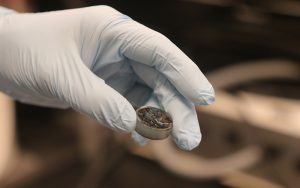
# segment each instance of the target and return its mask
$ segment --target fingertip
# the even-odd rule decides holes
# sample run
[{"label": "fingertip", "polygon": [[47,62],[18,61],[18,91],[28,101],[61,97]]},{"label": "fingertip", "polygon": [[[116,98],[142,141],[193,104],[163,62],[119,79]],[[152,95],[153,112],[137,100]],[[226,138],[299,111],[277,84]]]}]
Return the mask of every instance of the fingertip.
[{"label": "fingertip", "polygon": [[190,151],[194,149],[200,144],[202,137],[201,133],[184,133],[186,134],[181,134],[174,137],[173,138],[173,139],[176,144],[180,149]]},{"label": "fingertip", "polygon": [[98,99],[96,100],[89,100],[89,105],[84,105],[89,107],[87,108],[97,120],[104,125],[116,131],[127,133],[131,132],[135,129],[136,123],[136,113],[132,105],[122,96],[117,92],[108,86],[103,84],[102,89],[102,93],[98,96],[93,97]]},{"label": "fingertip", "polygon": [[194,104],[197,105],[208,105],[214,103],[215,99],[215,92],[213,87],[210,83],[208,89],[206,89],[203,91],[199,92],[199,96],[195,99],[193,101]]},{"label": "fingertip", "polygon": [[212,104],[215,100],[215,92],[213,87],[210,83],[209,86],[210,84],[208,91],[208,95],[205,95],[204,97],[207,105],[210,104]]},{"label": "fingertip", "polygon": [[213,96],[205,96],[203,97],[205,101],[205,105],[208,105],[214,103],[215,99],[215,97]]}]

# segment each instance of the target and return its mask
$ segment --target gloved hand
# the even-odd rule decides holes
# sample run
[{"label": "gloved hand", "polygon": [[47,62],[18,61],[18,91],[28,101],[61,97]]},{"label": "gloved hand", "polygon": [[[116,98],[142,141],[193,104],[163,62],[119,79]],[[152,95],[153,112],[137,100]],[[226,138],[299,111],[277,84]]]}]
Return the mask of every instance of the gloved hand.
[{"label": "gloved hand", "polygon": [[[212,86],[194,63],[170,41],[164,36],[136,22],[112,8],[107,6],[96,6],[86,8],[42,13],[16,14],[0,15],[0,90],[12,96],[19,101],[32,104],[55,107],[71,107],[96,119],[102,124],[114,129],[132,133],[136,123],[136,114],[130,102],[137,104],[151,105],[162,108],[172,115],[174,122],[172,135],[174,140],[180,148],[188,150],[192,149],[198,145],[201,139],[201,135],[194,105],[205,105],[214,101],[214,92]],[[142,141],[140,136],[135,139]]]}]

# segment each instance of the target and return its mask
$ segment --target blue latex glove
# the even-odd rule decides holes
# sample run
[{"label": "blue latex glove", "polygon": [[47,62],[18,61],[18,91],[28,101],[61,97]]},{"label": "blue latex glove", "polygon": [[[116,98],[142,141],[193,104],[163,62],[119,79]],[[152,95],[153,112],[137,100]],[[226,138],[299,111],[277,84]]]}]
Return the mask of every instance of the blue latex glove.
[{"label": "blue latex glove", "polygon": [[[71,107],[96,119],[102,124],[114,129],[133,133],[136,123],[136,114],[130,102],[141,105],[150,105],[162,108],[171,114],[174,120],[173,139],[180,148],[188,150],[192,149],[198,145],[201,139],[201,134],[194,105],[205,105],[214,101],[214,92],[212,86],[194,63],[170,41],[164,36],[136,22],[112,8],[107,6],[97,6],[85,8],[44,13],[16,14],[2,11],[0,18],[0,90],[12,96],[22,102],[44,106],[57,107]],[[140,136],[134,135],[135,139],[139,142],[144,141]]]}]

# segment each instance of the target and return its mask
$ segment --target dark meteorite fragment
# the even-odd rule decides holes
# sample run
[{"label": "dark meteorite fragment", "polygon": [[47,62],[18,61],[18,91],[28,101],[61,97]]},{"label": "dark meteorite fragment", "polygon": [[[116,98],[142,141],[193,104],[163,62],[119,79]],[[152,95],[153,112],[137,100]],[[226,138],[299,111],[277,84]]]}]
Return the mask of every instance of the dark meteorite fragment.
[{"label": "dark meteorite fragment", "polygon": [[173,126],[171,115],[166,112],[160,109],[154,107],[144,106],[146,107],[141,107],[136,110],[137,116],[137,122],[136,131],[141,135],[147,138],[154,140],[158,140],[163,139],[168,137],[172,129],[172,124]]}]

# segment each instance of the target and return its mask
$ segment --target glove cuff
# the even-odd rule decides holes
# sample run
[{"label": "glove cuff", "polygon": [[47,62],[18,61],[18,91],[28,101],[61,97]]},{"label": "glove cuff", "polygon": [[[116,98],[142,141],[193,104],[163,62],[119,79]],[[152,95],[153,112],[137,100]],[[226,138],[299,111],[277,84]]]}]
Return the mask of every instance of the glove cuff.
[{"label": "glove cuff", "polygon": [[10,9],[3,7],[0,6],[0,16],[4,16],[7,15],[17,13],[17,12],[11,9]]}]

